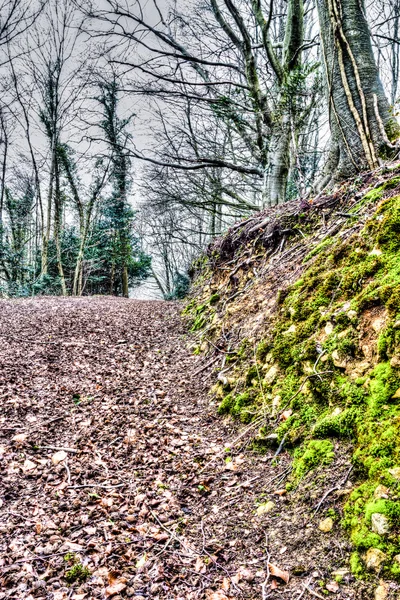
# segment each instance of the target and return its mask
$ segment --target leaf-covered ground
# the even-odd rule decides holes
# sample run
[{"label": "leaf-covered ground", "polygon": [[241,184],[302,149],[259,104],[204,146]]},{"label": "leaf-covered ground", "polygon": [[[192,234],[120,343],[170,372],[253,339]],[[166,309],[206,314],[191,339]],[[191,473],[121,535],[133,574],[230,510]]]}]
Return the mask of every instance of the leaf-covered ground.
[{"label": "leaf-covered ground", "polygon": [[[0,302],[0,598],[51,600],[105,598],[225,600],[229,598],[290,599],[334,598],[371,600],[379,583],[377,579],[367,584],[356,581],[347,568],[350,547],[336,525],[321,526],[319,515],[310,511],[331,487],[338,486],[338,503],[342,492],[340,482],[348,467],[348,456],[343,455],[329,477],[324,476],[322,489],[304,490],[304,498],[289,499],[283,488],[292,464],[285,450],[272,460],[275,450],[263,457],[250,451],[251,425],[238,430],[229,419],[221,420],[207,394],[211,378],[209,361],[193,356],[180,316],[180,304],[106,298],[76,299],[43,298]],[[213,365],[221,363],[222,356],[216,352]],[[383,597],[392,598],[390,586]]]}]

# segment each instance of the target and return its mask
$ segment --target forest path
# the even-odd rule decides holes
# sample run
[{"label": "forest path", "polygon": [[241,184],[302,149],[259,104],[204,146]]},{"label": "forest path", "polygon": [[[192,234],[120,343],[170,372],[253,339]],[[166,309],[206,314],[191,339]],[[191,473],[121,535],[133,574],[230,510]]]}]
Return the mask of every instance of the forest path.
[{"label": "forest path", "polygon": [[[301,562],[314,564],[342,556],[322,537],[310,554],[302,517],[282,514],[288,500],[279,491],[290,470],[289,456],[284,452],[273,467],[270,460],[244,451],[249,439],[245,427],[240,440],[232,422],[219,418],[206,393],[210,383],[207,361],[190,353],[178,304],[110,298],[41,298],[0,302],[0,545],[0,598],[57,600],[103,598],[168,599],[285,598],[313,598],[303,586],[322,576],[303,566],[307,579],[292,579],[287,587],[277,576],[261,587],[268,575],[267,560],[285,569]],[[257,517],[256,506],[271,498],[278,510]],[[361,598],[348,589],[343,598]]]}]

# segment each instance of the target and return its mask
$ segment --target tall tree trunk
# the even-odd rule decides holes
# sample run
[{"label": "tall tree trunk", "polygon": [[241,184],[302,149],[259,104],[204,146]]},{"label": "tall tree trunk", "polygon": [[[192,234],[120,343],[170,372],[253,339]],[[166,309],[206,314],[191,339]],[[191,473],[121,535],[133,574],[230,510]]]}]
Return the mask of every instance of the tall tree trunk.
[{"label": "tall tree trunk", "polygon": [[62,204],[60,184],[60,174],[58,157],[56,151],[55,156],[55,170],[54,168],[55,177],[54,212],[54,238],[56,249],[57,264],[60,280],[61,289],[63,297],[67,295],[67,291],[62,261],[61,240],[60,240],[62,220]]},{"label": "tall tree trunk", "polygon": [[290,145],[291,131],[289,119],[289,115],[284,115],[281,122],[276,127],[270,139],[270,148],[268,156],[268,165],[266,175],[266,184],[264,204],[270,206],[274,206],[285,201],[287,184],[290,162]]},{"label": "tall tree trunk", "polygon": [[333,173],[335,179],[347,177],[363,170],[376,168],[379,164],[379,159],[388,157],[393,149],[391,141],[399,135],[399,127],[396,121],[391,115],[379,76],[372,49],[370,33],[366,19],[363,0],[317,0],[321,37],[329,104],[329,114],[333,149],[330,157],[337,155],[337,163]]},{"label": "tall tree trunk", "polygon": [[128,269],[126,265],[126,264],[123,265],[122,274],[122,293],[123,297],[128,298],[129,298],[129,286]]},{"label": "tall tree trunk", "polygon": [[4,144],[3,157],[1,169],[0,196],[0,255],[3,259],[2,253],[3,254],[2,248],[3,242],[3,219],[4,201],[6,186],[6,174],[8,154],[8,134],[5,121],[4,116],[2,112],[0,112],[1,135],[0,139],[0,143]]},{"label": "tall tree trunk", "polygon": [[54,181],[54,177],[56,152],[56,146],[54,140],[52,141],[51,156],[51,161],[48,192],[47,199],[47,214],[46,227],[43,226],[43,238],[42,242],[41,265],[41,275],[47,274],[48,270],[48,248],[51,230],[52,212],[52,205]]},{"label": "tall tree trunk", "polygon": [[399,46],[398,42],[399,38],[400,12],[400,4],[399,0],[396,0],[393,10],[394,10],[393,25],[393,40],[391,43],[391,69],[392,73],[391,92],[391,102],[393,106],[397,99],[397,94],[399,78]]}]

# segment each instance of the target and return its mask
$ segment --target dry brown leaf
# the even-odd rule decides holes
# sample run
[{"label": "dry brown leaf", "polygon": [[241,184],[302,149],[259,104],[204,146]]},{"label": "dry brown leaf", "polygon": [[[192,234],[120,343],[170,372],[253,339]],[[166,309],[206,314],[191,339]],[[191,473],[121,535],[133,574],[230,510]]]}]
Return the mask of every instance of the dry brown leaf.
[{"label": "dry brown leaf", "polygon": [[74,552],[78,552],[83,550],[83,546],[77,543],[69,542],[71,541],[66,541],[64,545],[71,551]]},{"label": "dry brown leaf", "polygon": [[268,567],[271,575],[280,579],[287,583],[289,582],[290,576],[288,572],[281,569],[275,565],[270,563],[268,563]]},{"label": "dry brown leaf", "polygon": [[24,473],[28,472],[36,468],[37,465],[33,462],[28,459],[27,458],[24,462],[22,469]]},{"label": "dry brown leaf", "polygon": [[229,591],[230,586],[230,582],[228,578],[224,577],[221,585],[221,589],[225,591]]},{"label": "dry brown leaf", "polygon": [[12,437],[11,439],[18,444],[22,444],[26,441],[27,437],[28,437],[26,433],[20,433],[22,434],[17,434]]},{"label": "dry brown leaf", "polygon": [[326,589],[331,592],[334,593],[338,592],[339,590],[339,584],[335,581],[333,581],[326,584]]},{"label": "dry brown leaf", "polygon": [[286,421],[292,414],[292,409],[287,409],[289,410],[284,411],[281,416],[281,420]]},{"label": "dry brown leaf", "polygon": [[40,534],[42,530],[42,524],[39,522],[38,521],[35,525],[35,529],[37,534]]},{"label": "dry brown leaf", "polygon": [[221,589],[216,591],[207,590],[206,593],[206,599],[209,600],[229,600],[229,597],[225,594],[224,590]]},{"label": "dry brown leaf", "polygon": [[117,594],[122,591],[127,587],[125,583],[120,582],[114,583],[116,584],[111,585],[106,588],[106,597],[110,597]]},{"label": "dry brown leaf", "polygon": [[61,450],[52,455],[52,459],[51,459],[54,465],[58,465],[58,464],[66,459],[68,455],[67,452]]},{"label": "dry brown leaf", "polygon": [[254,573],[250,570],[246,568],[241,568],[240,570],[241,578],[248,582],[249,582],[253,581],[255,577]]},{"label": "dry brown leaf", "polygon": [[206,566],[204,562],[201,557],[198,557],[195,564],[195,571],[198,573],[205,573],[206,571]]},{"label": "dry brown leaf", "polygon": [[231,577],[231,582],[234,584],[238,584],[242,578],[240,571],[235,574],[235,575]]}]

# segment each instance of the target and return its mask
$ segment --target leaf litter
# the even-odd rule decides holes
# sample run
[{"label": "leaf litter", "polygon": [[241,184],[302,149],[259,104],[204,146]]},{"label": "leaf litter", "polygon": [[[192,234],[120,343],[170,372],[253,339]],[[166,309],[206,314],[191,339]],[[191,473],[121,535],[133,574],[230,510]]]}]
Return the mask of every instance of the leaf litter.
[{"label": "leaf litter", "polygon": [[[274,485],[278,477],[281,487],[290,472],[290,456],[284,452],[272,462],[251,451],[249,433],[229,420],[221,421],[208,397],[209,380],[202,359],[191,354],[178,303],[151,302],[110,298],[40,298],[0,302],[0,398],[2,409],[0,421],[0,598],[58,600],[104,598],[223,600],[234,598],[312,598],[321,590],[321,580],[327,583],[322,593],[345,599],[370,598],[368,589],[346,574],[340,584],[331,580],[330,571],[343,567],[348,549],[335,528],[329,541],[299,503],[292,507],[288,496]],[[256,509],[269,503],[270,512]]]}]

